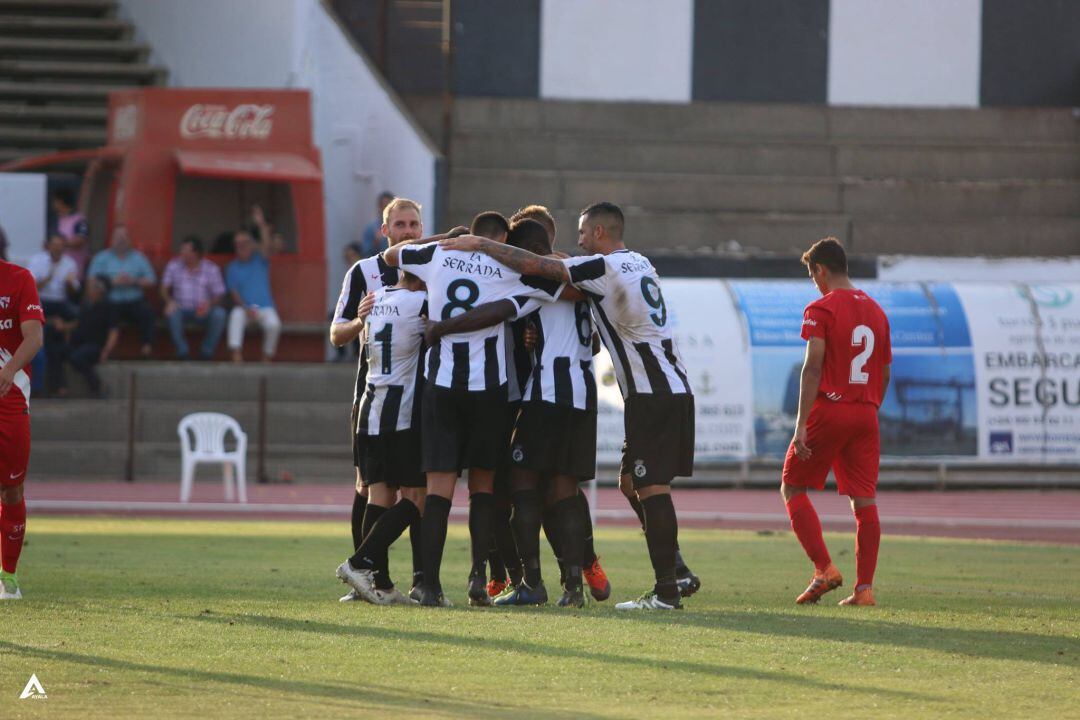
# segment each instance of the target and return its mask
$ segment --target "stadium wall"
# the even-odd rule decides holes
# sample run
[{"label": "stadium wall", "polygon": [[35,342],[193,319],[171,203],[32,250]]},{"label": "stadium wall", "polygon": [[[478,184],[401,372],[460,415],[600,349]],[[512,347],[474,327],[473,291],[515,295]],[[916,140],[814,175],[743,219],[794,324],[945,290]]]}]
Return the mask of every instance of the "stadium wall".
[{"label": "stadium wall", "polygon": [[9,244],[7,251],[9,261],[25,266],[30,257],[41,250],[42,240],[46,235],[46,218],[47,178],[45,174],[25,173],[0,173],[0,227]]},{"label": "stadium wall", "polygon": [[[455,86],[459,95],[603,100],[764,102],[946,107],[1080,105],[1080,85],[1075,80],[1080,58],[1080,3],[1057,0],[905,0],[772,0],[766,4],[749,0],[621,0],[531,0],[519,3],[496,3],[489,0],[455,1]],[[514,50],[491,62],[492,37],[505,37],[509,31],[515,39]]]},{"label": "stadium wall", "polygon": [[333,305],[344,273],[340,251],[347,243],[359,240],[362,228],[376,216],[375,197],[385,187],[418,200],[424,207],[424,222],[434,226],[437,164],[441,156],[363,54],[320,0],[187,0],[122,0],[123,14],[137,25],[139,34],[155,48],[153,61],[169,66],[171,85],[186,87],[303,88],[312,92],[315,144],[320,148],[325,179],[328,288],[327,307]]}]

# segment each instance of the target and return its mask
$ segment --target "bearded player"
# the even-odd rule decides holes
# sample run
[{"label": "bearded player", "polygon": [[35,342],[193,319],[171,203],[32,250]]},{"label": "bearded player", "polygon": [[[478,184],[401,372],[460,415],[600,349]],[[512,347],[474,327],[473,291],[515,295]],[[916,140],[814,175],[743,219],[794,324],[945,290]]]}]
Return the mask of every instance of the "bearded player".
[{"label": "bearded player", "polygon": [[816,603],[826,593],[842,585],[842,576],[833,563],[823,539],[820,521],[806,491],[823,489],[830,467],[835,474],[839,493],[849,496],[856,521],[856,585],[852,595],[838,603],[842,605],[876,605],[872,589],[880,538],[880,527],[875,498],[880,456],[878,411],[889,383],[892,354],[888,319],[878,304],[849,281],[846,253],[837,239],[829,237],[818,241],[801,257],[822,297],[805,308],[801,335],[808,342],[802,371],[796,429],[785,460],[781,489],[793,530],[816,569],[810,585],[796,600],[797,604]]},{"label": "bearded player", "polygon": [[29,363],[42,347],[44,316],[34,279],[29,271],[0,259],[0,557],[2,564],[0,575],[0,600],[15,600],[23,598],[15,571],[24,541],[26,522],[26,508],[23,491],[30,451],[30,430],[29,403],[31,382]]}]

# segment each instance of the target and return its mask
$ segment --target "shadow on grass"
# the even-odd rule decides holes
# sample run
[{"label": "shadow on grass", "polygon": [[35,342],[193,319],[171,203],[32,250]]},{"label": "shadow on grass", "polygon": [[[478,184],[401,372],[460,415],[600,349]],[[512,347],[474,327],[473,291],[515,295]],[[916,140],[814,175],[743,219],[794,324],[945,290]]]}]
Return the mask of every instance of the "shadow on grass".
[{"label": "shadow on grass", "polygon": [[[676,619],[656,614],[642,614],[619,617],[627,622],[661,625],[677,624],[778,636],[813,639],[825,639],[930,650],[981,658],[1031,661],[1075,667],[1080,666],[1080,639],[1063,636],[1051,636],[1017,631],[964,629],[878,620],[867,617],[858,619],[815,615],[810,607],[805,613],[704,612],[682,615]],[[871,608],[867,616],[875,611]]]},{"label": "shadow on grass", "polygon": [[[499,650],[512,650],[529,654],[623,666],[628,669],[654,670],[658,667],[682,673],[725,677],[746,680],[774,682],[820,691],[838,691],[864,693],[870,695],[884,695],[911,700],[940,701],[947,698],[918,692],[826,682],[779,672],[752,669],[743,667],[681,660],[674,658],[659,659],[615,654],[609,651],[594,652],[580,649],[561,647],[506,638],[498,640]],[[423,642],[490,651],[493,646],[490,638],[424,631],[359,625],[345,625],[264,615],[202,614],[194,616],[176,616],[182,619],[224,624],[240,623],[287,632],[301,632],[328,634],[338,636],[356,636],[371,640],[395,642]]]},{"label": "shadow on grass", "polygon": [[[91,666],[96,669],[105,668],[126,672],[162,675],[192,684],[210,682],[243,686],[254,689],[323,698],[338,705],[344,700],[353,699],[350,707],[369,711],[380,706],[391,708],[410,709],[427,713],[439,712],[456,717],[504,718],[515,710],[511,704],[500,706],[487,700],[476,703],[442,697],[426,696],[408,687],[397,688],[377,685],[367,680],[345,684],[322,683],[221,671],[201,670],[117,659],[103,656],[32,647],[0,640],[0,654],[7,652],[23,657]],[[567,712],[545,709],[545,716],[562,720],[570,720],[578,718],[595,719],[604,717],[580,711]]]}]

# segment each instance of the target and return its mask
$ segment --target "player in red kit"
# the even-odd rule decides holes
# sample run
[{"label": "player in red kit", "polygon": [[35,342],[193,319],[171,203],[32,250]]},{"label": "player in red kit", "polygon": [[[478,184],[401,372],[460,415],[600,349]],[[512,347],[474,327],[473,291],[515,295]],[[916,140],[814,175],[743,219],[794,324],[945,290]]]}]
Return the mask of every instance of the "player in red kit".
[{"label": "player in red kit", "polygon": [[823,539],[820,521],[807,493],[807,488],[823,489],[829,469],[834,471],[839,493],[849,496],[856,521],[856,585],[853,595],[841,601],[840,605],[875,605],[872,587],[880,538],[880,527],[875,499],[880,457],[880,439],[877,413],[889,383],[892,358],[889,323],[878,303],[850,283],[844,247],[834,237],[817,241],[801,258],[823,297],[805,308],[801,336],[808,341],[802,373],[796,430],[784,463],[781,490],[793,530],[816,569],[809,587],[795,601],[800,604],[817,602],[824,594],[842,585],[842,576],[832,562]]},{"label": "player in red kit", "polygon": [[0,559],[2,563],[0,574],[0,600],[22,598],[15,571],[25,535],[26,511],[23,490],[30,450],[29,398],[30,394],[30,362],[42,346],[44,317],[34,278],[27,269],[0,260]]}]

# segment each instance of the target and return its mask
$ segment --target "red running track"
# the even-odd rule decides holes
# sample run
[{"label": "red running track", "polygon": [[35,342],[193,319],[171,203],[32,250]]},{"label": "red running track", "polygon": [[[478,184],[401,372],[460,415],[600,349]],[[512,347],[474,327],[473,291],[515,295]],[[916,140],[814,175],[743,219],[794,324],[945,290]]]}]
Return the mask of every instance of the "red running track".
[{"label": "red running track", "polygon": [[[248,505],[224,502],[221,483],[197,482],[190,505],[178,503],[179,483],[143,482],[29,482],[25,491],[31,513],[94,514],[195,518],[318,519],[345,521],[349,515],[353,489],[352,484],[248,484]],[[895,534],[1032,541],[1080,544],[1080,490],[1037,491],[988,490],[984,491],[893,491],[880,493],[878,500],[884,532]],[[764,530],[788,530],[790,525],[777,491],[720,489],[710,490],[675,489],[674,498],[682,527]],[[811,494],[826,530],[854,531],[854,523],[846,499],[831,491]],[[604,487],[598,491],[596,516],[599,524],[636,525],[638,521],[617,489]],[[467,492],[461,483],[455,498],[455,516],[462,519],[467,507]]]}]

